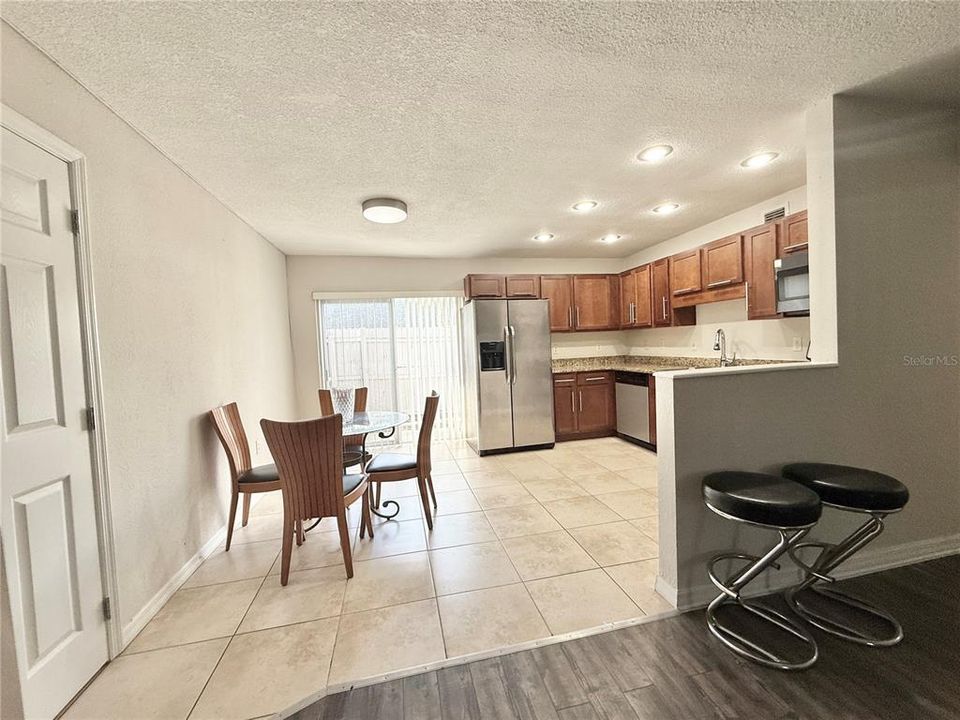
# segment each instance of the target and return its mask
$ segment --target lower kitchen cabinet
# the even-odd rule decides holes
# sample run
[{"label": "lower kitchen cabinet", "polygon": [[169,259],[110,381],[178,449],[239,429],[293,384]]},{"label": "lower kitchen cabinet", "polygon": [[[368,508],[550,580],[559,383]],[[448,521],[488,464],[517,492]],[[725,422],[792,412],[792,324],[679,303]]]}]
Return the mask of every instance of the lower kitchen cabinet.
[{"label": "lower kitchen cabinet", "polygon": [[614,373],[607,371],[599,372],[569,373],[554,374],[554,394],[555,428],[558,441],[578,439],[611,435],[615,433],[616,419]]}]

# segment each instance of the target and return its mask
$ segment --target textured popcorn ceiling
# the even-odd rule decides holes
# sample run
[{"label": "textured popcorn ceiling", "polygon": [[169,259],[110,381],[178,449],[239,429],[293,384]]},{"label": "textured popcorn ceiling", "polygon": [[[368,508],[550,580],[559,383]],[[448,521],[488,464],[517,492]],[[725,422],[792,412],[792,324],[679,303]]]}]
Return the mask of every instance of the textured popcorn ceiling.
[{"label": "textured popcorn ceiling", "polygon": [[[886,73],[948,52],[960,42],[960,3],[645,3],[418,3],[389,1],[374,3],[267,2],[3,3],[3,16],[260,232],[287,253],[420,256],[622,256],[804,183],[803,112],[810,104]],[[410,205],[410,218],[397,226],[377,226],[361,219],[360,202],[378,194],[400,197]],[[641,148],[660,141],[675,145],[676,153],[660,166],[642,166],[633,157]],[[780,160],[764,170],[745,172],[739,160],[765,148],[780,151]],[[679,201],[684,210],[668,218],[651,215],[648,209],[663,201]],[[570,204],[584,197],[601,201],[599,210],[584,216],[569,211]],[[616,246],[601,246],[595,239],[610,231],[625,236]],[[553,232],[557,240],[544,246],[528,239],[539,230]]]}]

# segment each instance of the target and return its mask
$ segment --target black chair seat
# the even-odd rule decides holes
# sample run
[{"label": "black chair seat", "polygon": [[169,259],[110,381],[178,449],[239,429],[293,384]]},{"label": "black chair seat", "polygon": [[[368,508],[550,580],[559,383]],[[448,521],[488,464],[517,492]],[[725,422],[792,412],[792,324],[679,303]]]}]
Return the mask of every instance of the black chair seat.
[{"label": "black chair seat", "polygon": [[781,471],[784,476],[811,489],[818,494],[824,503],[864,511],[897,511],[905,506],[909,498],[909,492],[905,485],[893,477],[874,471],[848,466],[818,463],[796,463],[785,466]]},{"label": "black chair seat", "polygon": [[737,471],[725,471],[708,474],[704,479],[702,489],[705,502],[722,513],[748,522],[775,527],[801,527],[813,524],[819,519],[821,512],[820,499],[815,492],[795,482],[771,475]]},{"label": "black chair seat", "polygon": [[416,457],[412,455],[393,453],[384,453],[374,457],[366,466],[365,471],[369,473],[391,472],[414,469],[417,465]]},{"label": "black chair seat", "polygon": [[343,484],[344,497],[354,490],[360,485],[364,478],[363,474],[344,474],[342,478]]},{"label": "black chair seat", "polygon": [[248,483],[254,483],[279,482],[279,475],[275,464],[269,464],[251,468],[240,475],[237,480],[239,484]]}]

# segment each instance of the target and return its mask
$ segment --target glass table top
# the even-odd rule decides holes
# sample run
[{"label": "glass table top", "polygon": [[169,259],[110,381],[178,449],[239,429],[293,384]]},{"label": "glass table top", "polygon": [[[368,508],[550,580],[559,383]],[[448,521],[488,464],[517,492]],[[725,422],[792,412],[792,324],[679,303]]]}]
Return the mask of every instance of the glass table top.
[{"label": "glass table top", "polygon": [[373,411],[367,412],[355,413],[353,419],[349,422],[344,422],[341,433],[345,436],[381,432],[402,425],[410,420],[409,414],[389,411]]}]

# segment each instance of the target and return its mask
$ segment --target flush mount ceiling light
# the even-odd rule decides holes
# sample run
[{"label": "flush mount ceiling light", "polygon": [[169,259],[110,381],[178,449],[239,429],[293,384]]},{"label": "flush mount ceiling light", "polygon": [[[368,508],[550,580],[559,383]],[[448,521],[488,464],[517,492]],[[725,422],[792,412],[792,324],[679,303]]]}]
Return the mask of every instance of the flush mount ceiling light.
[{"label": "flush mount ceiling light", "polygon": [[671,202],[669,203],[665,203],[657,206],[652,209],[652,212],[659,215],[667,215],[672,213],[678,210],[680,206],[676,203]]},{"label": "flush mount ceiling light", "polygon": [[550,233],[539,233],[533,236],[533,240],[540,242],[548,242],[554,238],[554,235]]},{"label": "flush mount ceiling light", "polygon": [[599,242],[606,244],[611,244],[617,242],[621,237],[620,235],[611,233],[605,235],[599,239]]},{"label": "flush mount ceiling light", "polygon": [[660,162],[672,153],[673,149],[671,146],[663,144],[664,145],[654,145],[643,150],[637,155],[637,159],[642,162],[649,163],[653,163]]},{"label": "flush mount ceiling light", "polygon": [[747,158],[740,163],[743,168],[759,168],[767,165],[776,159],[779,154],[775,152],[761,152],[763,153],[756,154]]},{"label": "flush mount ceiling light", "polygon": [[406,203],[400,200],[391,198],[372,198],[362,202],[362,211],[363,217],[369,221],[382,224],[392,224],[404,221],[407,217],[407,207]]},{"label": "flush mount ceiling light", "polygon": [[575,203],[572,207],[572,209],[577,212],[588,212],[596,208],[599,204],[595,201],[589,200],[585,200]]}]

